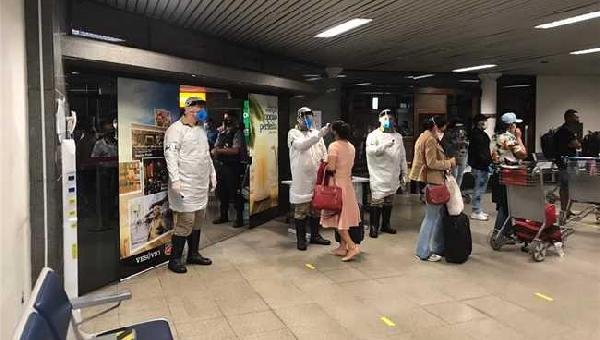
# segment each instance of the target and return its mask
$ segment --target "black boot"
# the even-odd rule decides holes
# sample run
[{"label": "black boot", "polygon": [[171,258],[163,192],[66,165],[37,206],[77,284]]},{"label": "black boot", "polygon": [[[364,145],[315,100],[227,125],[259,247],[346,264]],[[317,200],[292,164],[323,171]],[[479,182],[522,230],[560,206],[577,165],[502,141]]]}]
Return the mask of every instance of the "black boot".
[{"label": "black boot", "polygon": [[230,203],[221,201],[220,206],[220,217],[213,221],[212,223],[216,225],[225,223],[229,222],[228,217],[229,204]]},{"label": "black boot", "polygon": [[172,250],[171,257],[168,263],[168,269],[173,272],[181,274],[187,272],[187,270],[181,259],[182,258],[183,250],[186,241],[186,237],[173,235],[172,238]]},{"label": "black boot", "polygon": [[297,249],[303,251],[307,250],[306,235],[306,219],[303,220],[297,219],[295,221],[296,234],[297,238]]},{"label": "black boot", "polygon": [[191,234],[187,238],[188,245],[188,249],[187,264],[209,265],[213,264],[211,260],[200,255],[198,251],[199,247],[201,232],[200,230],[193,230]]},{"label": "black boot", "polygon": [[384,206],[382,209],[382,223],[381,232],[389,233],[390,234],[396,234],[396,230],[395,229],[390,227],[390,223],[392,207],[391,205],[389,206]]},{"label": "black boot", "polygon": [[370,233],[369,233],[371,238],[377,238],[378,236],[379,227],[382,210],[381,208],[375,206],[371,206],[370,213]]},{"label": "black boot", "polygon": [[309,218],[311,236],[310,239],[310,243],[313,244],[326,245],[330,245],[331,241],[324,239],[321,234],[320,236],[319,229],[319,219],[315,218]]}]

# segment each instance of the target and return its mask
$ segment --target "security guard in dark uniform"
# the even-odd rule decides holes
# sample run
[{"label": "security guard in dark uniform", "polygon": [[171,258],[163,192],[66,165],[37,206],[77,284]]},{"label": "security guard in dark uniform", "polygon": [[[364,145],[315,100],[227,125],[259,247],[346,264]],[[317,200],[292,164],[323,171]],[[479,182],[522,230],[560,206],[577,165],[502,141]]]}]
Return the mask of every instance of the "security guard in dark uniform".
[{"label": "security guard in dark uniform", "polygon": [[243,143],[242,134],[239,128],[239,122],[229,113],[225,113],[223,121],[223,130],[219,132],[215,146],[212,152],[215,158],[217,171],[217,195],[220,201],[220,217],[213,222],[213,224],[221,224],[229,221],[228,211],[230,202],[233,201],[236,212],[236,219],[233,227],[238,228],[243,226],[243,200],[240,191],[241,182],[240,177],[242,171],[241,154],[243,151]]}]

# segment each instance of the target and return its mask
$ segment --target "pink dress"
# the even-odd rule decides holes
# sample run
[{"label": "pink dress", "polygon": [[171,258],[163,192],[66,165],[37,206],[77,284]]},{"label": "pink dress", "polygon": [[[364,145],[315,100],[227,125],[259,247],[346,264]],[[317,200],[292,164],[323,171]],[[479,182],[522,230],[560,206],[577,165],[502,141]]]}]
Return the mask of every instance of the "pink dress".
[{"label": "pink dress", "polygon": [[343,204],[341,214],[331,216],[323,212],[321,219],[321,223],[324,227],[335,228],[342,230],[347,230],[352,226],[358,226],[360,223],[360,212],[354,189],[352,182],[351,171],[354,163],[355,155],[355,149],[353,145],[346,141],[336,141],[329,145],[328,153],[328,157],[332,156],[336,157],[335,166],[336,170],[335,177],[335,184],[342,189],[342,200]]}]

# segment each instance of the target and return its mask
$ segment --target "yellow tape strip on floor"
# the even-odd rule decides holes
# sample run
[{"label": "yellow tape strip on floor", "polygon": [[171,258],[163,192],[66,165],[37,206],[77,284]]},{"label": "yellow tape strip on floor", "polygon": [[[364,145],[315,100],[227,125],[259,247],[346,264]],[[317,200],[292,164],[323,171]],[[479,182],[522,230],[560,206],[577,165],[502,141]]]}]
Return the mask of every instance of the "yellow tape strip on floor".
[{"label": "yellow tape strip on floor", "polygon": [[535,293],[535,297],[536,296],[540,298],[550,302],[554,301],[554,299],[548,296],[538,292],[539,293]]},{"label": "yellow tape strip on floor", "polygon": [[315,270],[316,269],[314,265],[310,264],[305,264],[306,267],[312,270]]},{"label": "yellow tape strip on floor", "polygon": [[393,321],[388,318],[384,316],[383,315],[380,319],[389,327],[395,327],[396,325]]}]

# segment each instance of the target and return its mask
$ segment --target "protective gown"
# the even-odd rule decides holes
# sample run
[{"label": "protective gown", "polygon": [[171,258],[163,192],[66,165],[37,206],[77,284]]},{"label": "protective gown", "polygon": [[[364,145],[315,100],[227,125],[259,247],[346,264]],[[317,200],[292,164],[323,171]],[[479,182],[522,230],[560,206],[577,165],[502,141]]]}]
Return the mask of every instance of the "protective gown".
[{"label": "protective gown", "polygon": [[[216,172],[210,155],[208,139],[204,128],[199,125],[192,126],[183,124],[181,120],[172,124],[168,129],[165,135],[164,150],[169,176],[169,191],[168,195],[170,208],[177,212],[194,212],[206,208],[208,201],[208,195],[210,183],[216,184]],[[181,196],[173,190],[172,183],[176,181],[181,181]]]},{"label": "protective gown", "polygon": [[[408,172],[406,157],[406,152],[403,143],[402,134],[395,132],[386,133],[379,128],[370,133],[367,138],[366,145],[367,162],[370,179],[370,186],[373,198],[380,199],[396,193],[400,185],[400,180],[401,176],[406,176]],[[389,147],[385,146],[394,139],[394,144]]]},{"label": "protective gown", "polygon": [[321,160],[326,158],[327,152],[321,133],[315,130],[311,130],[303,132],[296,128],[289,131],[288,136],[288,143],[292,181],[289,194],[291,204],[296,204],[311,202],[318,168]]}]

